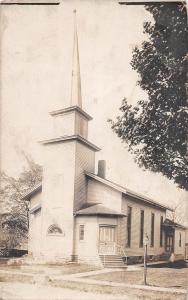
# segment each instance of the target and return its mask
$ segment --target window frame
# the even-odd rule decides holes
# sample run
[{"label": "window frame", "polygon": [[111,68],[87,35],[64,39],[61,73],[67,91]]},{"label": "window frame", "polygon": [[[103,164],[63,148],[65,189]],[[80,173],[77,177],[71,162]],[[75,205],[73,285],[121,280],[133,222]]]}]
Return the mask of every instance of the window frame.
[{"label": "window frame", "polygon": [[65,235],[63,231],[60,226],[56,224],[53,224],[49,226],[47,230],[47,235],[50,236],[63,236]]},{"label": "window frame", "polygon": [[153,248],[155,243],[154,244],[155,236],[155,215],[152,211],[151,216],[151,225],[150,240],[150,247]]},{"label": "window frame", "polygon": [[127,208],[127,242],[126,247],[130,248],[131,246],[131,233],[132,229],[131,231],[132,227],[132,208],[133,207],[129,206]]},{"label": "window frame", "polygon": [[81,241],[81,242],[85,240],[85,224],[79,224],[79,241]]},{"label": "window frame", "polygon": [[182,235],[180,231],[179,234],[179,247],[182,247]]},{"label": "window frame", "polygon": [[163,232],[162,228],[163,220],[163,216],[160,216],[160,247],[163,247]]},{"label": "window frame", "polygon": [[142,248],[143,248],[144,244],[143,240],[144,238],[144,211],[145,210],[141,209],[140,214],[140,236],[139,247]]}]

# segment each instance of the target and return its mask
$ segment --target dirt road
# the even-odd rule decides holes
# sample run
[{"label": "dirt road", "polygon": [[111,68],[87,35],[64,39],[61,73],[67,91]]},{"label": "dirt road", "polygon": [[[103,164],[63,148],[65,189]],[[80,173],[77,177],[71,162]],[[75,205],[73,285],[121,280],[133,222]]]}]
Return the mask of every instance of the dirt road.
[{"label": "dirt road", "polygon": [[132,296],[128,296],[104,294],[95,293],[87,292],[82,292],[77,290],[73,290],[64,288],[48,286],[35,284],[21,283],[11,282],[13,283],[1,282],[0,285],[0,300],[108,300],[137,300],[137,298],[133,298]]}]

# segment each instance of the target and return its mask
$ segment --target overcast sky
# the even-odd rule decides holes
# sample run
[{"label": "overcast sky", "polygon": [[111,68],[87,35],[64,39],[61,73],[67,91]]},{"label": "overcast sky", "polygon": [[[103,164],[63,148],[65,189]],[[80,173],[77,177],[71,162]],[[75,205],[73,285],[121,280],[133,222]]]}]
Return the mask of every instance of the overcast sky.
[{"label": "overcast sky", "polygon": [[107,119],[116,117],[122,100],[125,96],[131,104],[135,104],[139,99],[147,97],[136,84],[138,77],[137,73],[131,69],[130,63],[133,49],[135,45],[139,45],[146,38],[143,34],[143,22],[152,18],[143,6],[130,6],[120,5],[114,0],[99,1],[85,0],[75,1],[67,0],[56,6],[1,6],[1,92],[1,168],[11,175],[17,176],[23,168],[23,158],[21,154],[23,150],[34,158],[36,162],[42,164],[42,146],[38,145],[39,140],[52,136],[52,120],[48,111],[70,106],[71,65],[73,41],[73,9],[77,8],[77,20],[79,43],[82,89],[83,107],[93,118],[89,125],[89,140],[102,149],[96,156],[96,160],[105,159],[107,163],[107,177],[112,180],[169,205],[179,200],[184,200],[188,197],[185,192],[180,190],[172,183],[161,175],[141,170],[134,162],[133,158],[126,148],[111,130]]}]

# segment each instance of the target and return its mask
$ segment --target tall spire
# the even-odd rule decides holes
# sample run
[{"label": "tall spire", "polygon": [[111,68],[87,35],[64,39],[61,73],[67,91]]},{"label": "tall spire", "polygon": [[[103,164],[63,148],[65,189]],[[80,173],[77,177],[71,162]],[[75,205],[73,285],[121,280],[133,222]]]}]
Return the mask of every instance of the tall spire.
[{"label": "tall spire", "polygon": [[77,31],[76,14],[76,10],[74,10],[74,41],[73,52],[72,67],[72,71],[71,90],[71,106],[78,106],[81,108],[82,108],[82,104],[81,87],[80,65],[79,61],[79,57],[78,38]]}]

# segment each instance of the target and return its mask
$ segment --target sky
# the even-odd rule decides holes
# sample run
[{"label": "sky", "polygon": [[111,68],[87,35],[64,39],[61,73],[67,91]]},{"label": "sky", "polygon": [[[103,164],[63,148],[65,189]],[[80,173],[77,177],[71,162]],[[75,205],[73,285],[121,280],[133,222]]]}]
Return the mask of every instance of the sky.
[{"label": "sky", "polygon": [[73,10],[77,9],[77,21],[79,44],[82,90],[83,109],[92,116],[93,120],[89,124],[89,140],[102,149],[96,156],[96,160],[105,159],[107,166],[107,178],[152,198],[157,201],[173,206],[176,202],[180,202],[184,213],[188,212],[188,205],[185,210],[187,193],[179,189],[171,182],[161,175],[140,169],[134,162],[134,157],[128,152],[126,147],[111,130],[108,119],[114,119],[119,113],[119,108],[124,97],[134,106],[139,99],[147,99],[147,95],[137,85],[138,75],[130,66],[133,48],[147,38],[143,33],[143,21],[152,20],[151,16],[142,5],[136,6],[119,5],[116,0],[63,0],[59,6],[1,6],[0,16],[1,28],[1,67],[0,71],[1,87],[0,93],[1,107],[1,170],[5,171],[12,176],[18,176],[24,166],[23,151],[32,156],[35,161],[41,164],[43,159],[42,148],[38,141],[51,137],[53,133],[53,122],[49,112],[56,109],[64,108],[70,105],[71,66],[73,42]]}]

